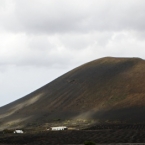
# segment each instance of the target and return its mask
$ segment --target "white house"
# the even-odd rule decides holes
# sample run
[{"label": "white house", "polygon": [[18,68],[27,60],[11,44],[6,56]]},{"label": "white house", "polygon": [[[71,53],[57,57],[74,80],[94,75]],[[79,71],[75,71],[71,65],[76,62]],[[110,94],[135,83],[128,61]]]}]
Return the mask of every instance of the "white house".
[{"label": "white house", "polygon": [[67,130],[67,127],[65,126],[61,126],[57,127],[51,127],[50,130],[54,131],[63,130]]},{"label": "white house", "polygon": [[19,130],[17,129],[13,132],[15,133],[19,133],[17,134],[21,133],[20,134],[25,132],[23,130]]}]

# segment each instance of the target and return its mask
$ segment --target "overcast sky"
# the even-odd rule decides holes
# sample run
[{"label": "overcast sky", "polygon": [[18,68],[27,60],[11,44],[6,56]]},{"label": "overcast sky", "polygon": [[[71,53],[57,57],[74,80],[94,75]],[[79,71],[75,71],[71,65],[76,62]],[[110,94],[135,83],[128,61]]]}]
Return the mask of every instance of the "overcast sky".
[{"label": "overcast sky", "polygon": [[0,0],[0,88],[0,106],[4,105],[8,103],[24,96],[46,84],[70,70],[82,64],[104,56],[125,57],[139,57],[145,60],[145,0]]}]

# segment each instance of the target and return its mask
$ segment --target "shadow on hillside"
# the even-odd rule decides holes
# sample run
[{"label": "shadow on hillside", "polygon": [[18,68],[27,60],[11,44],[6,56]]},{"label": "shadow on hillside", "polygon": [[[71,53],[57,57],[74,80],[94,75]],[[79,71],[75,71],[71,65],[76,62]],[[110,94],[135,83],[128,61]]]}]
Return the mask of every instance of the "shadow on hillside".
[{"label": "shadow on hillside", "polygon": [[130,123],[145,123],[145,118],[144,114],[145,110],[145,106],[134,106],[136,107],[123,108],[119,109],[105,110],[97,111],[96,113],[92,114],[91,118],[94,119],[98,119],[104,121],[111,121],[115,122],[116,121]]}]

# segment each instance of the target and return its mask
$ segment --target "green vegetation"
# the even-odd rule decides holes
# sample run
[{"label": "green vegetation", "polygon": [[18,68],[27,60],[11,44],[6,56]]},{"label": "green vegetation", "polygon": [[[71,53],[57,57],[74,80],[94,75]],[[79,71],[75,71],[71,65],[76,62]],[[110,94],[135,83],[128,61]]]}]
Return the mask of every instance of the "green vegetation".
[{"label": "green vegetation", "polygon": [[92,141],[86,141],[85,140],[84,145],[95,145],[96,143]]},{"label": "green vegetation", "polygon": [[53,121],[61,121],[61,119],[59,117],[58,119],[54,119]]}]

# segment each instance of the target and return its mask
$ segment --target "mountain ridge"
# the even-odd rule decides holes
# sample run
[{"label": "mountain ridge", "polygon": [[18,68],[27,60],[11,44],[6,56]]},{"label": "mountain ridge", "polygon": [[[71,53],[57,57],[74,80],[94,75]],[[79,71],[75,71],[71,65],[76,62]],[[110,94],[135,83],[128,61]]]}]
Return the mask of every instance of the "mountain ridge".
[{"label": "mountain ridge", "polygon": [[84,64],[68,72],[49,83],[33,92],[7,105],[0,108],[0,121],[4,128],[9,127],[15,127],[19,125],[23,126],[27,126],[28,122],[39,122],[40,125],[59,119],[64,120],[72,120],[76,119],[89,120],[95,120],[99,121],[99,123],[108,121],[113,122],[117,121],[122,122],[130,122],[134,123],[138,122],[141,123],[145,121],[145,117],[142,115],[145,111],[145,92],[144,88],[145,82],[144,76],[145,70],[145,60],[138,58],[123,58],[105,57]]}]

